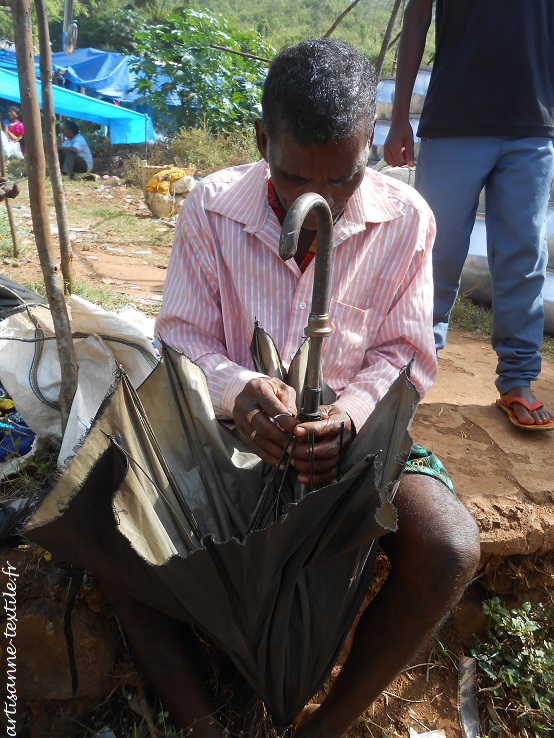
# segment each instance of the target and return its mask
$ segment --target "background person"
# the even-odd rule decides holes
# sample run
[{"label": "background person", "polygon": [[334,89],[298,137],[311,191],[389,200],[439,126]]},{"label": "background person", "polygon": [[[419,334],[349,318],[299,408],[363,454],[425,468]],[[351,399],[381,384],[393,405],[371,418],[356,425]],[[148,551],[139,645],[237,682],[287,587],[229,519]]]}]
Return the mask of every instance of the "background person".
[{"label": "background person", "polygon": [[[545,218],[554,172],[554,3],[550,0],[436,0],[436,56],[418,131],[421,143],[414,184],[432,208],[438,228],[433,253],[434,299],[434,331],[437,351],[444,348],[451,310],[458,292],[462,269],[467,256],[480,193],[485,187],[488,260],[493,284],[493,320],[492,345],[498,356],[496,385],[501,397],[496,402],[508,414],[511,422],[521,428],[535,431],[554,430],[552,415],[535,396],[529,386],[540,375],[544,319],[542,294],[547,262]],[[432,15],[433,0],[410,0],[406,8],[401,38],[391,126],[385,145],[385,160],[392,166],[413,165],[413,133],[409,121],[410,96],[421,60]]]},{"label": "background person", "polygon": [[75,179],[75,173],[87,173],[91,171],[93,166],[93,157],[87,142],[84,137],[80,134],[78,125],[74,121],[68,120],[62,124],[62,134],[64,139],[62,145],[58,150],[60,167],[62,174],[68,175],[71,179]]},{"label": "background person", "polygon": [[4,130],[10,144],[11,157],[23,158],[25,149],[24,144],[24,125],[21,119],[21,110],[15,106],[10,106],[7,113],[8,125],[5,125]]}]

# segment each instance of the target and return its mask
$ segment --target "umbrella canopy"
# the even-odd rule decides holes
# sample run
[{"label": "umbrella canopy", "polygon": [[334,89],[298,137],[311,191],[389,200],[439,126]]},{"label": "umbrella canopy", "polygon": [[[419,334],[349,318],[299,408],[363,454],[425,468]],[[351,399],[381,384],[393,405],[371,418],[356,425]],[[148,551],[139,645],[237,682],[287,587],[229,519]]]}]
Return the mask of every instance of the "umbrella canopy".
[{"label": "umbrella canopy", "polygon": [[[226,652],[265,704],[278,726],[287,725],[327,678],[366,592],[371,576],[370,555],[377,537],[396,527],[395,512],[390,499],[411,443],[406,430],[418,395],[403,371],[348,449],[339,481],[305,495],[297,503],[283,495],[275,519],[254,531],[249,529],[268,471],[233,432],[216,420],[203,371],[184,356],[165,346],[163,359],[136,392],[123,372],[102,405],[78,453],[30,519],[24,534],[60,557],[118,585],[135,598],[181,620],[193,623]],[[276,353],[259,330],[255,338],[257,359]]]}]

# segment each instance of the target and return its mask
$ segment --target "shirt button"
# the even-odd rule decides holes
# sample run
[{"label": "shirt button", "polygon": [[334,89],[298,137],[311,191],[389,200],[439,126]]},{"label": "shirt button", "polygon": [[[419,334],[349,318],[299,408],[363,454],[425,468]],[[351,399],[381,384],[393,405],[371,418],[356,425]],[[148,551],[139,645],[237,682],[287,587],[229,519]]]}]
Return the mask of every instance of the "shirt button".
[{"label": "shirt button", "polygon": [[306,302],[300,302],[299,304],[299,308],[303,310],[304,310],[307,306]]}]

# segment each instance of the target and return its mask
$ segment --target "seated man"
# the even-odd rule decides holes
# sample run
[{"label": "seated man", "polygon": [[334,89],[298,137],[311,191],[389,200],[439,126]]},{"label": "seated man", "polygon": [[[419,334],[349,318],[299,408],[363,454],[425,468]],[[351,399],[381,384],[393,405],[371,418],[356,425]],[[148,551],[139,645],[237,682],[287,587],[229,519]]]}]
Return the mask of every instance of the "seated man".
[{"label": "seated man", "polygon": [[[349,443],[402,370],[413,359],[412,380],[423,395],[435,379],[436,363],[432,327],[432,285],[430,256],[435,226],[430,210],[415,190],[366,168],[375,111],[376,80],[371,63],[351,46],[326,39],[305,42],[283,50],[270,66],[262,98],[263,117],[254,124],[262,161],[213,174],[197,185],[181,211],[156,331],[166,343],[187,355],[203,369],[217,418],[233,421],[242,440],[271,467],[276,466],[292,429],[298,440],[291,457],[300,482],[328,483],[337,477],[341,435]],[[418,651],[460,597],[479,560],[478,528],[455,494],[427,469],[427,474],[404,474],[394,500],[398,516],[398,531],[384,536],[380,542],[393,567],[386,583],[359,620],[350,655],[322,705],[305,707],[295,722],[297,736],[340,737]],[[296,259],[285,262],[279,256],[279,239],[284,216],[294,201],[305,192],[316,192],[327,201],[335,220],[330,312],[333,332],[323,349],[323,376],[338,397],[332,405],[324,407],[322,421],[296,424],[297,399],[293,390],[279,380],[256,373],[248,351],[256,319],[272,337],[284,361],[288,363],[302,341],[308,317],[314,275],[313,252],[315,220],[311,213],[301,231]],[[178,623],[115,592],[107,591],[143,666],[177,725],[201,736],[222,736],[221,727],[207,718],[214,710],[194,657],[194,646]],[[308,437],[315,438],[313,466],[310,470]]]},{"label": "seated man", "polygon": [[58,151],[60,167],[62,174],[68,175],[71,179],[75,179],[75,173],[87,173],[91,171],[93,166],[93,158],[89,147],[84,137],[80,134],[78,125],[74,121],[68,120],[63,122],[62,132],[64,139],[62,145]]}]

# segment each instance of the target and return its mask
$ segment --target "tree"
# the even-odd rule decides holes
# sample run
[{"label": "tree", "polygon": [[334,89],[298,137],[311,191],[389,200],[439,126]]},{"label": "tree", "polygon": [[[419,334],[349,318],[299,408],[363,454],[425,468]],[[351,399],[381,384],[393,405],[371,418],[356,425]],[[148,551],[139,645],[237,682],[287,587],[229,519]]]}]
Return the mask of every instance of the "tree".
[{"label": "tree", "polygon": [[394,3],[384,36],[383,38],[379,55],[375,63],[375,67],[377,76],[380,77],[382,70],[387,50],[388,50],[392,35],[393,30],[395,25],[402,0],[394,0]]},{"label": "tree", "polygon": [[230,131],[260,112],[261,83],[265,77],[269,61],[276,53],[257,32],[240,32],[223,17],[188,9],[169,17],[166,22],[135,33],[136,49],[140,59],[131,67],[141,74],[135,86],[146,98],[148,103],[158,109],[166,109],[166,98],[169,93],[176,94],[182,105],[176,110],[177,124],[186,126],[203,125],[214,131]]}]

